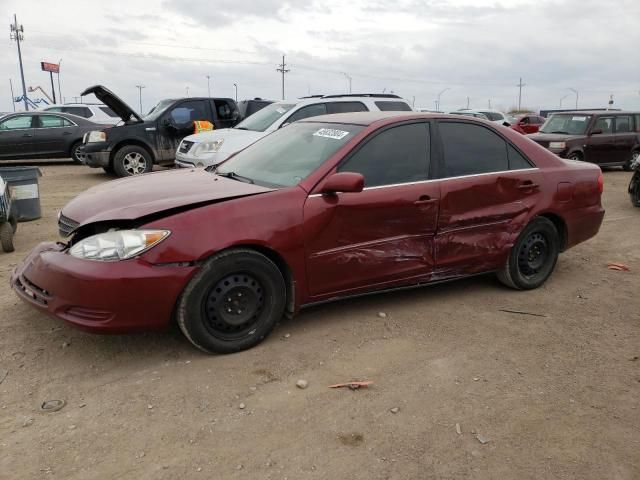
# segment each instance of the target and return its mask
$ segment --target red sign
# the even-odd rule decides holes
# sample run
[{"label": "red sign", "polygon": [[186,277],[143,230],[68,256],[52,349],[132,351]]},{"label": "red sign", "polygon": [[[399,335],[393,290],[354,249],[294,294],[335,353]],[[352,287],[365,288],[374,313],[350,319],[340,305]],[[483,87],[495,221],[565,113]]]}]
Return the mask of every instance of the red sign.
[{"label": "red sign", "polygon": [[46,62],[41,62],[41,67],[42,71],[45,71],[55,73],[59,73],[59,64],[50,63]]}]

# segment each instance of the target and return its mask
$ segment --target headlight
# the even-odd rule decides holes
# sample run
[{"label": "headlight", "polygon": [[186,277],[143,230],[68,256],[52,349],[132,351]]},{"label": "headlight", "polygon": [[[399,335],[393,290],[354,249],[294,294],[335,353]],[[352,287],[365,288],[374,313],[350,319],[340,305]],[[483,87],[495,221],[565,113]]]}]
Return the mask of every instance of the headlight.
[{"label": "headlight", "polygon": [[203,155],[217,152],[223,144],[224,139],[217,140],[208,142],[204,142],[198,145],[195,150],[194,153],[195,156]]},{"label": "headlight", "polygon": [[103,142],[107,140],[107,136],[106,132],[100,131],[90,131],[86,139],[86,143],[88,143]]},{"label": "headlight", "polygon": [[93,260],[106,261],[117,261],[131,258],[151,248],[159,243],[166,238],[171,232],[167,230],[119,230],[117,231],[111,231],[86,238],[74,245],[69,252],[73,257]]},{"label": "headlight", "polygon": [[549,144],[549,148],[556,149],[564,149],[566,146],[566,142],[550,142]]}]

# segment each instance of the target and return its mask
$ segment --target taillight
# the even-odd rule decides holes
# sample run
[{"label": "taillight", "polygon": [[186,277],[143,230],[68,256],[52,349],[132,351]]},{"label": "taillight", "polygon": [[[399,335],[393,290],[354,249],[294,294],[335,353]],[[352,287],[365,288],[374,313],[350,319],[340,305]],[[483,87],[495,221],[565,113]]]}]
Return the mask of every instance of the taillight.
[{"label": "taillight", "polygon": [[604,180],[602,172],[600,172],[598,179],[598,189],[600,194],[602,194],[604,189]]}]

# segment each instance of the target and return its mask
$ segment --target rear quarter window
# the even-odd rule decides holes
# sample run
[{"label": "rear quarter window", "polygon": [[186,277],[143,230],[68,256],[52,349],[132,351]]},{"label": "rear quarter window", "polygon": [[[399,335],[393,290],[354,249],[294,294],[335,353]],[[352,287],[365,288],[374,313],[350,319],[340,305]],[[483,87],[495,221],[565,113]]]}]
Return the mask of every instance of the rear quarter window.
[{"label": "rear quarter window", "polygon": [[412,111],[410,106],[406,102],[394,101],[374,101],[375,105],[379,108],[380,111]]},{"label": "rear quarter window", "polygon": [[361,102],[335,102],[331,103],[326,104],[328,114],[339,113],[346,113],[353,112],[368,111],[368,108]]}]

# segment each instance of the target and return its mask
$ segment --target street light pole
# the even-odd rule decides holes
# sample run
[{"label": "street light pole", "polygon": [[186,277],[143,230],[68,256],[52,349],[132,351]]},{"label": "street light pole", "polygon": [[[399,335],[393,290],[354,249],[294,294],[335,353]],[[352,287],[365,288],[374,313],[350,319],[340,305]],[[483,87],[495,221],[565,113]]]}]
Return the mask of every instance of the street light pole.
[{"label": "street light pole", "polygon": [[58,70],[57,74],[58,86],[59,98],[60,104],[63,104],[64,103],[62,94],[61,90],[60,75],[60,67],[62,60],[61,58],[58,63]]},{"label": "street light pole", "polygon": [[519,79],[519,84],[517,85],[519,88],[519,92],[518,109],[519,113],[521,110],[521,105],[522,91],[522,87],[527,85],[522,83],[522,78]]},{"label": "street light pole", "polygon": [[137,87],[139,91],[139,110],[141,115],[143,115],[142,104],[142,97],[141,93],[143,88],[147,88],[143,85],[136,85],[136,89]]},{"label": "street light pole", "polygon": [[449,86],[438,93],[436,106],[436,110],[440,111],[440,100],[443,93],[451,89]]},{"label": "street light pole", "polygon": [[189,97],[189,86],[187,86],[185,87],[186,93],[186,97]]},{"label": "street light pole", "polygon": [[344,72],[342,72],[342,73],[348,81],[349,83],[349,92],[351,95],[352,91],[352,77],[346,73]]},{"label": "street light pole", "polygon": [[235,89],[235,100],[237,103],[238,99],[238,87],[236,83],[233,84],[233,85]]},{"label": "street light pole", "polygon": [[210,75],[206,75],[208,88],[208,97],[211,98],[210,81]]},{"label": "street light pole", "polygon": [[575,108],[577,111],[578,107],[578,102],[579,94],[578,90],[574,89],[575,88],[568,87],[568,90],[572,91],[576,96]]},{"label": "street light pole", "polygon": [[569,94],[567,94],[560,98],[559,103],[559,109],[562,109],[562,104],[563,100],[569,96]]}]

